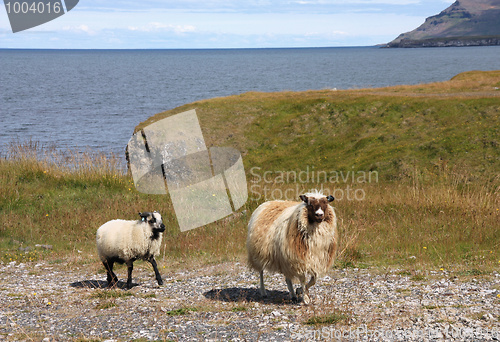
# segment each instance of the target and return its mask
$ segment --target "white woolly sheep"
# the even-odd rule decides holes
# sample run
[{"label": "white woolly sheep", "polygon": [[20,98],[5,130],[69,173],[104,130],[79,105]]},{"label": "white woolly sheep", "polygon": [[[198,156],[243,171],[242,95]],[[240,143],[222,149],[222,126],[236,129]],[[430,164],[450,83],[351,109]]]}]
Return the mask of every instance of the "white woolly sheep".
[{"label": "white woolly sheep", "polygon": [[107,272],[107,277],[108,287],[112,287],[116,285],[119,280],[113,270],[114,263],[127,264],[128,270],[127,289],[132,288],[132,280],[133,262],[138,259],[149,261],[153,266],[158,286],[163,284],[154,256],[159,255],[162,238],[162,234],[165,230],[160,213],[154,211],[153,213],[149,212],[139,213],[141,219],[137,221],[131,220],[120,220],[120,219],[109,221],[101,226],[97,231],[96,238],[98,254]]},{"label": "white woolly sheep", "polygon": [[[263,270],[284,274],[292,300],[297,301],[297,295],[303,294],[304,303],[310,303],[309,288],[315,284],[317,278],[323,275],[333,263],[338,244],[337,221],[334,209],[327,203],[334,200],[333,196],[326,197],[321,193],[317,191],[299,196],[302,202],[284,201],[271,201],[263,203],[255,210],[250,219],[248,226],[247,246],[249,266],[260,273],[260,292],[263,297],[267,297],[263,277]],[[293,279],[298,279],[301,285],[295,294],[292,283]],[[306,285],[306,277],[308,273],[312,277]]]}]

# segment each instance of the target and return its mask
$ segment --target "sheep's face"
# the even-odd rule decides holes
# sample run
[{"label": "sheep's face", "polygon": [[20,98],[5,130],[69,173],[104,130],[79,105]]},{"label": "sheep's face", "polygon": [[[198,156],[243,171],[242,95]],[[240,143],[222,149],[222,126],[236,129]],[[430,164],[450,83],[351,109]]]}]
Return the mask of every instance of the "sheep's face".
[{"label": "sheep's face", "polygon": [[310,196],[306,195],[301,195],[300,198],[304,203],[305,201],[308,214],[308,219],[310,223],[315,222],[320,223],[324,220],[326,215],[327,215],[327,211],[328,203],[334,200],[333,196],[324,197],[326,196]]},{"label": "sheep's face", "polygon": [[165,226],[162,222],[162,218],[159,212],[154,211],[153,213],[149,212],[139,213],[142,222],[146,222],[152,227],[153,231],[162,232],[166,231],[165,230]]}]

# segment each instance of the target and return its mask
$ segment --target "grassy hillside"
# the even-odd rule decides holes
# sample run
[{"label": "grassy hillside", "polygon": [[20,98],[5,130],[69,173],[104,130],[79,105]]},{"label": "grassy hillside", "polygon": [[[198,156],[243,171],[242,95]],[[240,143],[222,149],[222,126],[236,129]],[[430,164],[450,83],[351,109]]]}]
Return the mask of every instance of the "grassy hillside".
[{"label": "grassy hillside", "polygon": [[[138,211],[158,210],[163,214],[168,228],[164,238],[163,263],[209,262],[231,259],[245,260],[246,225],[250,214],[263,200],[285,195],[294,197],[304,190],[321,187],[335,195],[341,238],[338,266],[403,265],[410,267],[453,267],[488,270],[498,266],[500,258],[500,204],[499,200],[500,180],[500,71],[490,72],[472,72],[459,75],[447,82],[424,85],[341,91],[311,91],[305,92],[251,93],[196,102],[154,116],[139,125],[136,130],[164,117],[195,108],[208,146],[230,146],[242,151],[249,189],[249,199],[239,214],[188,232],[179,231],[170,199],[166,196],[143,195],[135,190],[130,176],[117,169],[115,160],[96,155],[61,155],[32,144],[15,145],[0,158],[0,247],[3,261],[36,259],[96,261],[94,235],[99,225],[113,218],[135,219]],[[51,244],[54,248],[47,250],[34,247],[35,244]],[[301,173],[312,177],[308,179],[296,177]]]},{"label": "grassy hillside", "polygon": [[325,170],[377,170],[383,179],[399,179],[419,169],[422,177],[431,177],[438,174],[444,169],[452,169],[456,172],[487,179],[493,178],[498,174],[499,142],[499,123],[500,71],[486,73],[474,72],[459,75],[448,82],[422,85],[351,91],[322,91],[270,93],[246,93],[241,95],[200,101],[169,111],[157,114],[138,126],[136,131],[148,124],[173,114],[195,108],[197,113],[208,145],[235,147],[243,153],[246,169],[260,165],[273,170],[288,170],[301,169],[308,165]]}]

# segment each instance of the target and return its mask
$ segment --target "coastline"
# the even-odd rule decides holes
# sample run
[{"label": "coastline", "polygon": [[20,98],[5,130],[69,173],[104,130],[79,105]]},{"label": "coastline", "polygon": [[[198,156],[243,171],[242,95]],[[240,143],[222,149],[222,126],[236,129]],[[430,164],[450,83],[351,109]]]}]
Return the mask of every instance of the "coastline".
[{"label": "coastline", "polygon": [[484,46],[500,46],[500,36],[496,36],[487,36],[465,37],[448,37],[425,39],[417,40],[419,39],[403,39],[397,42],[391,42],[384,46],[386,48],[413,48],[436,47],[461,47]]}]

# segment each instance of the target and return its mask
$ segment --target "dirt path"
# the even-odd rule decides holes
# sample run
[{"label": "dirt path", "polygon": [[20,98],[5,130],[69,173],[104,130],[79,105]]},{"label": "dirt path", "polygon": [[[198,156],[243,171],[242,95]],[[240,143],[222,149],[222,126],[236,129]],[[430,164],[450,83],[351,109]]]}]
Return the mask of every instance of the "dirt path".
[{"label": "dirt path", "polygon": [[[425,277],[415,276],[396,270],[385,272],[376,269],[362,270],[355,269],[333,270],[310,290],[315,304],[307,306],[291,302],[282,275],[266,276],[266,284],[270,297],[263,301],[257,290],[258,276],[239,263],[228,263],[206,266],[191,270],[163,271],[164,285],[159,288],[148,265],[137,262],[134,271],[134,280],[137,284],[130,290],[102,290],[95,287],[104,286],[105,274],[96,272],[96,266],[73,268],[67,265],[41,263],[13,264],[0,264],[0,340],[15,341],[142,341],[157,340],[190,341],[320,341],[339,340],[420,341],[453,340],[500,340],[500,274],[457,276],[441,271],[429,272]],[[307,325],[306,321],[314,318],[327,321],[327,324]],[[126,269],[118,269],[118,277],[125,277]]]}]

